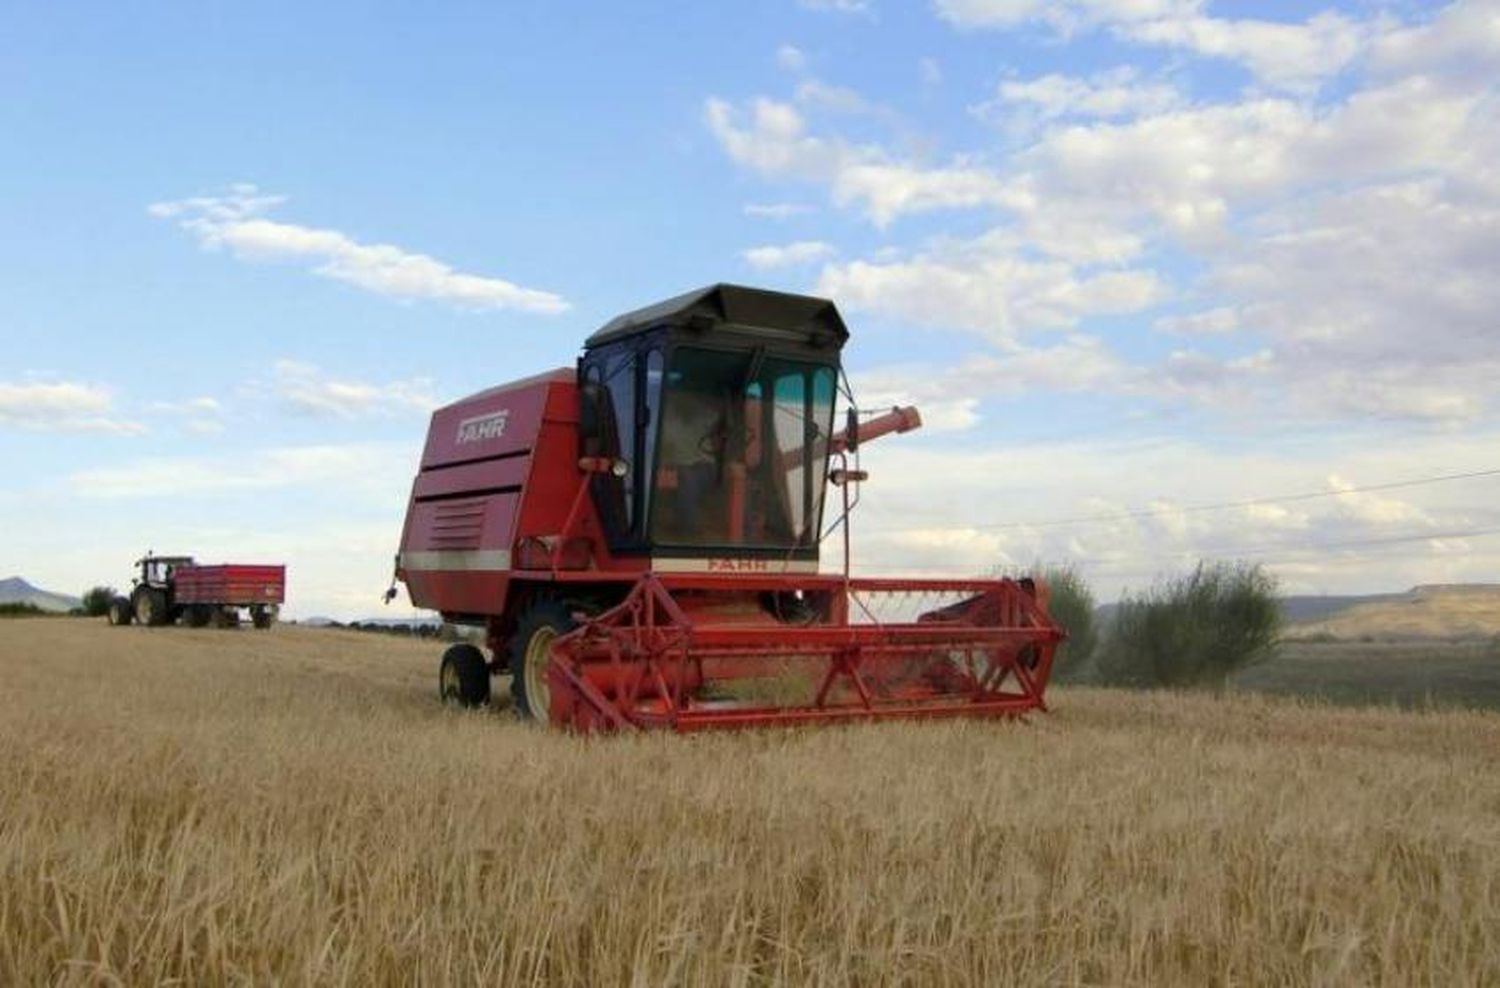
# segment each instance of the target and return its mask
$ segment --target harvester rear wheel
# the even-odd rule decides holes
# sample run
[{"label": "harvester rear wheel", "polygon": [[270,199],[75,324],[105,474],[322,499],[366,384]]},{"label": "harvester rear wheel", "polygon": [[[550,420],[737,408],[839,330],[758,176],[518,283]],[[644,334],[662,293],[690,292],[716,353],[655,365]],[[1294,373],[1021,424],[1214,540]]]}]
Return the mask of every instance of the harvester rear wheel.
[{"label": "harvester rear wheel", "polygon": [[550,718],[550,689],[548,684],[547,669],[552,641],[577,627],[572,615],[573,608],[564,601],[544,598],[535,601],[521,614],[510,642],[510,668],[512,676],[511,690],[517,715],[544,725]]},{"label": "harvester rear wheel", "polygon": [[133,595],[132,608],[135,620],[139,624],[149,626],[158,626],[167,623],[168,613],[165,596],[161,591],[140,586]]},{"label": "harvester rear wheel", "polygon": [[130,601],[126,598],[117,596],[111,599],[107,611],[107,620],[110,625],[117,626],[128,626],[132,621],[133,615]]},{"label": "harvester rear wheel", "polygon": [[440,665],[440,698],[444,703],[469,708],[485,706],[490,700],[490,672],[482,652],[476,646],[466,643],[457,643],[449,647],[443,654]]}]

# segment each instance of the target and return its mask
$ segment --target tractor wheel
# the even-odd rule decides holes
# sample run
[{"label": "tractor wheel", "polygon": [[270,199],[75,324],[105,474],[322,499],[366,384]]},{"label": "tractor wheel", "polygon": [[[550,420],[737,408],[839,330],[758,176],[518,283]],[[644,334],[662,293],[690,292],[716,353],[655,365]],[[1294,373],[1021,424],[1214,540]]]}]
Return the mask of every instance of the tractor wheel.
[{"label": "tractor wheel", "polygon": [[450,646],[443,654],[440,665],[440,698],[443,703],[468,708],[485,706],[490,700],[490,672],[482,652],[473,644],[459,643]]},{"label": "tractor wheel", "polygon": [[126,598],[117,596],[111,599],[107,611],[107,622],[113,626],[127,626],[132,623],[133,614],[130,601]]},{"label": "tractor wheel", "polygon": [[212,616],[209,606],[198,604],[192,604],[185,608],[184,620],[187,626],[195,628],[201,628],[207,626]]},{"label": "tractor wheel", "polygon": [[540,599],[533,602],[522,614],[510,639],[510,669],[512,676],[511,690],[517,714],[522,718],[543,724],[548,722],[550,715],[550,690],[547,673],[551,644],[556,638],[573,630],[576,625],[572,615],[573,608],[562,600]]},{"label": "tractor wheel", "polygon": [[256,629],[265,630],[271,628],[277,619],[278,611],[276,605],[254,605],[251,609],[251,622]]},{"label": "tractor wheel", "polygon": [[133,595],[132,608],[136,623],[148,626],[159,626],[167,623],[168,611],[165,596],[160,590],[140,586]]}]

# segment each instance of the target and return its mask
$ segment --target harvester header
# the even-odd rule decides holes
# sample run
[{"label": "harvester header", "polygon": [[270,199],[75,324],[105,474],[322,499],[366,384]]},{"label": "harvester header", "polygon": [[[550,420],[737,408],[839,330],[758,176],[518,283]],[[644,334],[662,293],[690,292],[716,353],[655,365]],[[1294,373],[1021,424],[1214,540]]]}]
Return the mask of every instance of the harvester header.
[{"label": "harvester header", "polygon": [[[446,700],[473,706],[489,702],[491,675],[509,672],[515,708],[524,716],[584,730],[653,726],[694,728],[864,718],[1006,714],[1040,707],[1059,633],[1045,612],[1045,590],[1031,580],[851,580],[847,564],[849,490],[865,478],[852,459],[861,443],[921,425],[915,408],[894,409],[875,419],[835,415],[847,328],[831,300],[730,285],[716,285],[618,316],[588,338],[577,364],[490,389],[435,411],[410,502],[396,567],[415,605],[441,611],[446,620],[485,627],[490,658],[473,645],[454,645],[442,658],[439,689]],[[820,551],[829,488],[837,490],[845,540],[842,572],[821,572]]]}]

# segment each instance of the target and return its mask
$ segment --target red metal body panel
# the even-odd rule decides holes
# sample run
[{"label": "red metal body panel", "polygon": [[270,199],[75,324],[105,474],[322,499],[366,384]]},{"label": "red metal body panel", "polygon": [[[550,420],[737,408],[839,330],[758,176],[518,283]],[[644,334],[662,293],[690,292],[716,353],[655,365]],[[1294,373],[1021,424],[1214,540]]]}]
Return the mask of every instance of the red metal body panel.
[{"label": "red metal body panel", "polygon": [[236,564],[196,565],[176,567],[171,578],[174,603],[179,604],[196,604],[248,606],[259,604],[283,604],[285,595],[285,566]]},{"label": "red metal body panel", "polygon": [[[1046,614],[1046,586],[1029,580],[877,580],[818,573],[805,548],[775,555],[764,547],[721,559],[685,548],[679,556],[611,555],[590,493],[592,478],[612,470],[613,462],[594,451],[581,459],[579,372],[563,368],[474,395],[434,412],[406,517],[396,567],[414,605],[442,612],[446,619],[487,626],[492,671],[501,667],[520,614],[541,596],[556,615],[559,600],[571,610],[576,629],[555,638],[540,658],[550,687],[550,721],[581,731],[661,727],[679,731],[843,719],[1014,715],[1041,708],[1056,647],[1065,636]],[[920,426],[917,410],[905,407],[856,425],[858,443]],[[864,478],[847,463],[848,436],[839,432],[829,443],[840,468],[830,479],[842,485]],[[729,485],[730,499],[746,497],[746,488]]]}]

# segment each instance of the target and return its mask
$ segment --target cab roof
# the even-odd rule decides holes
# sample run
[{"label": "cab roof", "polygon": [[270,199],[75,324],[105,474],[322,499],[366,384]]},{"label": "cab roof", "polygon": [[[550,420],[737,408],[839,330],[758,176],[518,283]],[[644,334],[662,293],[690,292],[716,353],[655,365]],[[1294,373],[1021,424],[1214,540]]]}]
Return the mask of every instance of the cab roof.
[{"label": "cab roof", "polygon": [[661,328],[681,329],[696,336],[726,329],[762,335],[784,336],[788,340],[817,348],[841,349],[849,333],[833,301],[823,298],[720,283],[662,301],[615,317],[588,338],[584,347],[590,348]]}]

